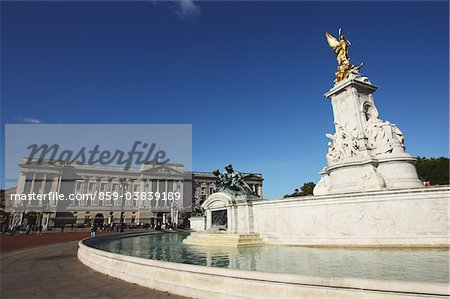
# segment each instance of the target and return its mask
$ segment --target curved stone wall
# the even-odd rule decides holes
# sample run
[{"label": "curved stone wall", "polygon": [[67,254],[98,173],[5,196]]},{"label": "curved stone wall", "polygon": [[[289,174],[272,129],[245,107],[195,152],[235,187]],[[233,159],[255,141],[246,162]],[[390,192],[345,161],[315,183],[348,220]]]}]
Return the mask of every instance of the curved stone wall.
[{"label": "curved stone wall", "polygon": [[389,281],[347,278],[325,277],[312,277],[296,275],[233,270],[167,262],[116,254],[96,249],[91,246],[97,242],[108,241],[117,238],[124,237],[124,235],[111,235],[85,239],[79,242],[78,257],[82,263],[99,272],[133,283],[147,287],[189,297],[200,298],[322,298],[404,298],[421,298],[429,296],[436,298],[448,298],[449,292],[449,285],[445,283],[411,282],[403,281]]}]

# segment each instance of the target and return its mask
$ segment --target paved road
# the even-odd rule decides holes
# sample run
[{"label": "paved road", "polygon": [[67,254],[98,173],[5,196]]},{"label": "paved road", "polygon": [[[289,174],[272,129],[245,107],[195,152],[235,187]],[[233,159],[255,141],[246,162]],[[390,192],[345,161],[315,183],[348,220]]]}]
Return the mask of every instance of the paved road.
[{"label": "paved road", "polygon": [[156,291],[101,274],[83,265],[76,257],[77,241],[73,241],[53,245],[41,246],[26,249],[13,251],[1,254],[1,280],[0,299],[17,298],[114,298],[161,298],[166,299],[185,298],[165,292]]}]

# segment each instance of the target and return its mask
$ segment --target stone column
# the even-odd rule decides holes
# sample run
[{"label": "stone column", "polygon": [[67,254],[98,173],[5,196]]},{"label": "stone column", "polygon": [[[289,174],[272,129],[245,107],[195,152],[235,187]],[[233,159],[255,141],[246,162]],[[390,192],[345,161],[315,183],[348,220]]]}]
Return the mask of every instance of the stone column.
[{"label": "stone column", "polygon": [[60,172],[58,177],[58,181],[57,190],[56,192],[60,193],[61,183],[62,177],[62,173]]},{"label": "stone column", "polygon": [[149,207],[151,211],[152,209],[153,206],[154,208],[153,200],[150,200],[149,197],[151,196],[149,196],[151,193],[153,197],[153,180],[151,179],[147,179],[148,189],[147,187],[146,193],[147,191],[146,198],[146,202],[144,204],[145,207]]},{"label": "stone column", "polygon": [[174,219],[172,220],[175,224],[175,228],[179,227],[178,226],[178,217],[179,219],[178,215],[179,211],[178,213],[178,208],[174,213]]},{"label": "stone column", "polygon": [[123,199],[124,201],[124,207],[131,207],[132,205],[132,200],[128,200],[129,196],[129,195],[126,194],[133,191],[134,186],[133,181],[128,181],[127,179],[126,184],[126,189],[124,189]]},{"label": "stone column", "polygon": [[[88,186],[88,181],[83,175],[83,181],[81,187],[82,185],[81,192],[82,195],[87,194]],[[80,202],[80,206],[86,207],[87,205],[87,201],[83,198]]]},{"label": "stone column", "polygon": [[254,225],[255,222],[254,221],[253,207],[251,202],[249,201],[247,205],[247,211],[248,215],[247,222],[248,233],[253,233],[255,232]]},{"label": "stone column", "polygon": [[165,199],[164,204],[165,207],[169,206],[168,205],[167,195],[168,189],[168,181],[166,178],[164,181],[164,194],[161,195],[161,197]]},{"label": "stone column", "polygon": [[[179,187],[178,192],[180,192],[180,197],[179,201],[180,201],[182,202],[177,205],[180,206],[184,206],[184,184],[182,180],[178,180],[179,184]],[[188,199],[192,202],[192,199],[193,198]],[[194,194],[192,194],[192,198],[194,196]]]},{"label": "stone column", "polygon": [[104,202],[99,200],[99,193],[101,192],[102,178],[98,178],[97,181],[97,194],[95,202],[95,205],[99,206],[103,206],[103,204]]},{"label": "stone column", "polygon": [[[160,180],[158,179],[156,179],[156,191],[153,192],[160,192],[159,188],[160,186]],[[158,200],[156,200],[156,196],[152,196],[155,198],[155,207],[158,208],[159,208],[160,204],[160,201]]]},{"label": "stone column", "polygon": [[[212,211],[210,210],[206,210],[206,229],[210,229],[212,226]],[[228,215],[227,216],[228,218]]]},{"label": "stone column", "polygon": [[36,176],[36,173],[33,173],[33,175],[30,188],[30,193],[33,193],[34,192],[34,188]]},{"label": "stone column", "polygon": [[[112,196],[113,188],[113,181],[110,177],[109,181],[110,187],[109,185],[110,189],[109,187],[110,191],[110,195]],[[108,201],[108,205],[111,206],[113,206],[113,202],[110,198]]]},{"label": "stone column", "polygon": [[232,232],[230,233],[235,233],[235,229],[234,224],[232,220],[233,219],[232,214],[232,207],[227,207],[227,231]]},{"label": "stone column", "polygon": [[52,184],[51,189],[52,192],[57,192],[58,190],[58,182],[59,178],[58,176],[54,176],[52,180]]},{"label": "stone column", "polygon": [[141,194],[144,192],[146,192],[146,181],[145,179],[141,179],[139,191],[139,195],[138,202],[139,209],[144,206],[145,201],[143,200]]},{"label": "stone column", "polygon": [[43,177],[42,182],[40,188],[40,192],[38,193],[44,194],[45,192],[46,183],[47,179],[47,174],[45,173]]},{"label": "stone column", "polygon": [[[54,176],[52,179],[51,193],[52,191],[55,196],[55,197],[49,202],[49,206],[52,207],[56,207],[57,205],[57,198],[54,198],[57,196],[58,196],[59,176],[58,175],[54,175]],[[47,222],[49,221],[49,217],[47,214]]]},{"label": "stone column", "polygon": [[20,194],[24,193],[25,183],[27,173],[22,171],[21,171],[19,175],[18,182],[16,189],[16,193],[19,194]]}]

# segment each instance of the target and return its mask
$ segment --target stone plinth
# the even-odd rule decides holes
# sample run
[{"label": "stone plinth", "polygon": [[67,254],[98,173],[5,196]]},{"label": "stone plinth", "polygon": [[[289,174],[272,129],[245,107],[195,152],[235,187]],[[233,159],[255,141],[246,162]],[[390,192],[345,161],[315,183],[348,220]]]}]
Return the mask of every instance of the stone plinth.
[{"label": "stone plinth", "polygon": [[254,230],[253,205],[253,201],[258,199],[256,197],[243,195],[236,196],[223,192],[218,192],[209,196],[202,205],[206,215],[206,231],[202,232],[194,232],[183,241],[187,244],[210,246],[229,246],[236,247],[260,245],[264,243],[261,237]]},{"label": "stone plinth", "polygon": [[[256,197],[243,195],[235,196],[222,192],[218,192],[209,196],[202,205],[205,211],[206,217],[206,230],[219,226],[229,233],[248,234],[254,232],[253,219],[253,207],[252,203],[260,199]],[[214,215],[219,215],[220,210],[226,212],[226,219],[222,219],[224,223],[215,223],[221,219],[214,219]]]},{"label": "stone plinth", "polygon": [[326,156],[328,164],[320,173],[322,177],[314,190],[314,195],[321,195],[409,188],[419,188],[423,186],[418,177],[415,165],[417,159],[404,151],[404,136],[397,126],[387,121],[383,121],[378,118],[378,112],[373,97],[373,93],[378,88],[355,70],[344,80],[335,85],[325,96],[331,100],[333,110],[335,129],[335,134],[325,134],[330,140],[328,144],[328,152]]},{"label": "stone plinth", "polygon": [[196,216],[198,217],[193,217],[189,218],[190,226],[191,230],[198,231],[204,231],[206,227],[205,226],[205,217],[203,216]]}]

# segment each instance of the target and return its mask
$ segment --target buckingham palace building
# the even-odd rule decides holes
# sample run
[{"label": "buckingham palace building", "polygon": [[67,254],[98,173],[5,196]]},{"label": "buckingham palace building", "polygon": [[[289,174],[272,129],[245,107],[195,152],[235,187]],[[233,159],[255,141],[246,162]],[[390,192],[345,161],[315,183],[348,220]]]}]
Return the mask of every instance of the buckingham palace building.
[{"label": "buckingham palace building", "polygon": [[[9,225],[42,225],[43,230],[66,226],[77,227],[86,227],[95,223],[99,225],[113,225],[119,223],[124,223],[130,226],[154,226],[169,223],[176,226],[188,227],[188,220],[195,204],[204,201],[213,191],[213,184],[218,178],[211,172],[199,172],[185,171],[183,164],[144,164],[139,168],[125,169],[121,167],[86,165],[81,165],[67,161],[30,161],[24,158],[19,165],[20,169],[16,189],[7,206],[11,212],[8,218]],[[261,174],[253,173],[243,173],[246,181],[258,197],[262,198],[263,194],[262,189],[263,178]]]}]

